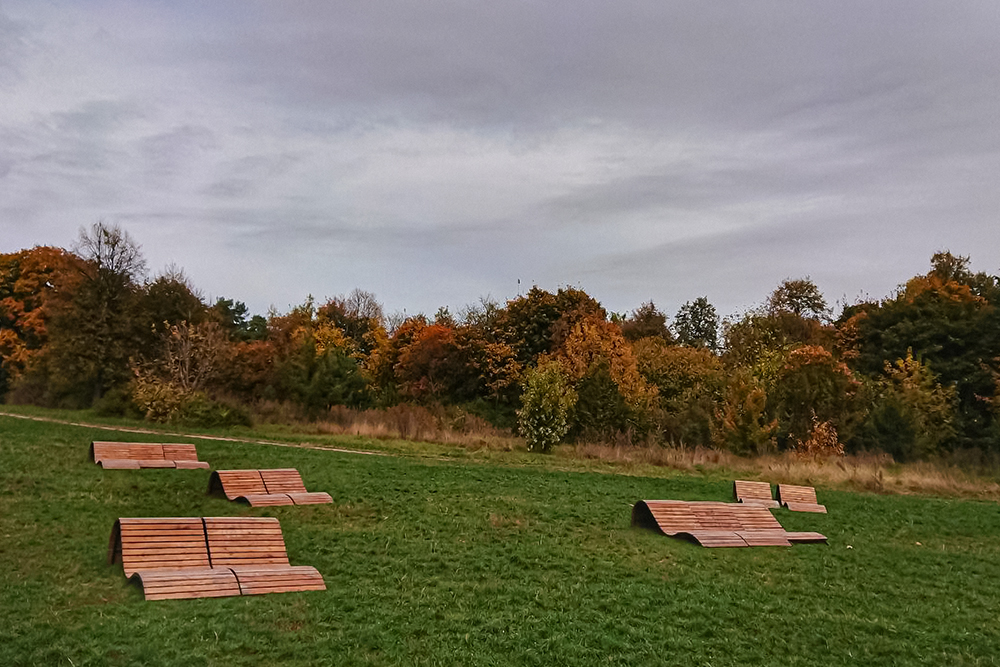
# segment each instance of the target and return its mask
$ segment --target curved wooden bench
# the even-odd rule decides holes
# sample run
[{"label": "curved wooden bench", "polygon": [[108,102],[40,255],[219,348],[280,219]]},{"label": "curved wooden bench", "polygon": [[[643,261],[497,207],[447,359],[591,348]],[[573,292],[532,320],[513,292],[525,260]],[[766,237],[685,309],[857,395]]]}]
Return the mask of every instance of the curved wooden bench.
[{"label": "curved wooden bench", "polygon": [[663,500],[638,501],[632,508],[632,525],[653,530],[665,535],[689,540],[706,547],[787,546],[794,542],[822,542],[827,539],[818,533],[802,533],[785,531],[767,508],[759,505],[715,502]]},{"label": "curved wooden bench", "polygon": [[229,500],[246,502],[252,506],[265,506],[292,505],[294,501],[286,494],[270,494],[265,486],[259,470],[218,470],[211,473],[209,483],[209,494],[224,494]]},{"label": "curved wooden bench", "polygon": [[309,566],[289,566],[279,522],[272,518],[235,517],[231,518],[121,518],[115,522],[110,539],[108,559],[110,565],[121,561],[126,577],[139,583],[147,600],[232,596],[236,595],[313,590],[325,590],[325,583],[316,569]]},{"label": "curved wooden bench", "polygon": [[760,505],[771,508],[775,508],[780,507],[780,503],[773,498],[770,483],[766,482],[756,481],[736,480],[733,484],[733,491],[735,500],[740,503]]},{"label": "curved wooden bench", "polygon": [[819,513],[827,513],[825,506],[818,504],[814,487],[779,484],[777,488],[777,499],[781,505],[792,511],[810,512]]},{"label": "curved wooden bench", "polygon": [[320,492],[308,493],[297,469],[274,469],[270,470],[221,470],[212,472],[209,482],[209,494],[223,494],[230,500],[248,502],[251,506],[320,504],[333,502],[329,494]]},{"label": "curved wooden bench", "polygon": [[208,469],[210,464],[198,460],[195,445],[180,443],[145,443],[92,441],[89,452],[94,462],[106,469],[175,468],[182,469]]}]

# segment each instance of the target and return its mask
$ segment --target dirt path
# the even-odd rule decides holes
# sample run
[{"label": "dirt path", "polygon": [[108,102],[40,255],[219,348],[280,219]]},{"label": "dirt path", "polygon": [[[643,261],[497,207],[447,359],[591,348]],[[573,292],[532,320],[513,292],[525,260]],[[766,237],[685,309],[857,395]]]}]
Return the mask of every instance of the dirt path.
[{"label": "dirt path", "polygon": [[301,443],[292,443],[276,441],[181,433],[164,433],[156,430],[85,423],[44,417],[40,417],[10,413],[0,411],[0,416],[47,423],[117,432],[177,437],[181,438],[240,443],[307,449],[353,454],[380,456],[395,456],[391,453],[349,449]]}]

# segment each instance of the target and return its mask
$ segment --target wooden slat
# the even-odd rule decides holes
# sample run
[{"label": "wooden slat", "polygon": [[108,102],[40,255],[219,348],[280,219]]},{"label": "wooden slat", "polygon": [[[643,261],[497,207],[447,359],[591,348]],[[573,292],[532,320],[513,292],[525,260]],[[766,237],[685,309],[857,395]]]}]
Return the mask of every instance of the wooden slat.
[{"label": "wooden slat", "polygon": [[762,505],[768,507],[778,507],[781,505],[772,497],[770,484],[767,482],[756,481],[736,480],[734,483],[734,497],[738,503]]},{"label": "wooden slat", "polygon": [[293,499],[287,494],[266,494],[250,494],[237,498],[246,502],[255,507],[262,506],[288,506],[294,504]]},{"label": "wooden slat", "polygon": [[826,513],[825,506],[818,504],[814,487],[779,484],[778,486],[777,497],[780,503],[791,511],[798,511],[820,513]]},{"label": "wooden slat", "polygon": [[239,566],[231,568],[237,578],[242,594],[247,595],[280,592],[287,592],[321,590],[326,590],[325,582],[319,572],[311,566],[294,566],[275,568]]},{"label": "wooden slat", "polygon": [[163,443],[162,445],[164,458],[176,461],[182,460],[187,461],[197,461],[198,459],[195,445],[186,443]]},{"label": "wooden slat", "polygon": [[163,569],[138,571],[132,577],[142,586],[145,600],[180,599],[211,597],[237,596],[241,594],[239,585],[234,573],[227,568],[217,569]]},{"label": "wooden slat", "polygon": [[204,518],[208,543],[213,566],[226,566],[272,564],[289,564],[279,522],[275,518],[253,517],[236,517],[232,518]]},{"label": "wooden slat", "polygon": [[265,485],[268,493],[306,493],[307,491],[299,473],[295,468],[287,468],[285,469],[272,469],[259,471]]},{"label": "wooden slat", "polygon": [[[197,455],[194,445],[171,443],[138,443],[95,441],[90,444],[90,451],[94,461],[106,469],[165,468],[207,468],[208,464],[197,460]],[[136,463],[123,463],[130,460]]]},{"label": "wooden slat", "polygon": [[328,493],[322,492],[308,492],[306,493],[288,493],[287,495],[295,505],[323,504],[332,503],[332,498]]},{"label": "wooden slat", "polygon": [[116,522],[113,534],[111,561],[121,560],[126,576],[130,576],[138,570],[154,569],[158,567],[187,568],[208,568],[210,563],[203,525],[201,518],[121,518]]},{"label": "wooden slat", "polygon": [[218,470],[212,473],[213,481],[217,480],[224,494],[231,500],[250,494],[267,494],[268,492],[261,477],[260,472],[256,470]]},{"label": "wooden slat", "polygon": [[827,537],[817,532],[787,532],[788,540],[794,543],[827,543]]}]

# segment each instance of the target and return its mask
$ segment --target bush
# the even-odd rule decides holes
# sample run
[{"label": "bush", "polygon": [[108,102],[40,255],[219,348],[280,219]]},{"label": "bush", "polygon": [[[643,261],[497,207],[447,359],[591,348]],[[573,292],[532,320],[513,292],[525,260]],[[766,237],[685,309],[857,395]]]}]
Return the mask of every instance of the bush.
[{"label": "bush", "polygon": [[139,418],[143,417],[143,412],[133,400],[131,388],[127,385],[121,385],[113,388],[94,403],[93,410],[98,416]]},{"label": "bush", "polygon": [[567,377],[558,363],[550,362],[526,372],[522,397],[522,409],[518,412],[520,432],[526,440],[529,451],[547,452],[565,436],[569,429],[569,417],[578,396],[570,386]]},{"label": "bush", "polygon": [[245,426],[252,426],[249,410],[240,405],[212,399],[199,391],[186,396],[175,418],[176,421],[193,426],[213,428],[214,427]]}]

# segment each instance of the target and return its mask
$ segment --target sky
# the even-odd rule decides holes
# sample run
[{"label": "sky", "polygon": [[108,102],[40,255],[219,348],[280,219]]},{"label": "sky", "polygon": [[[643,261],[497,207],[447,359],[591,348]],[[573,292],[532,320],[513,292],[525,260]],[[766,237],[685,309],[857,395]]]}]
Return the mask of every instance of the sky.
[{"label": "sky", "polygon": [[651,300],[670,316],[685,302],[705,295],[722,316],[761,304],[782,280],[811,277],[832,305],[888,296],[902,282],[929,269],[930,256],[941,249],[971,257],[972,269],[1000,274],[1000,2],[963,0],[762,0],[707,3],[702,0],[478,0],[200,1],[0,0],[0,253],[44,244],[72,248],[82,229],[100,221],[119,225],[140,243],[152,275],[180,266],[206,299],[236,298],[260,314],[361,289],[374,293],[388,312],[431,315],[442,305],[455,312],[486,297],[503,303],[531,288],[580,287],[613,312],[626,313]]}]

